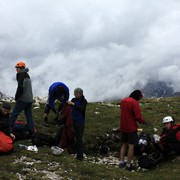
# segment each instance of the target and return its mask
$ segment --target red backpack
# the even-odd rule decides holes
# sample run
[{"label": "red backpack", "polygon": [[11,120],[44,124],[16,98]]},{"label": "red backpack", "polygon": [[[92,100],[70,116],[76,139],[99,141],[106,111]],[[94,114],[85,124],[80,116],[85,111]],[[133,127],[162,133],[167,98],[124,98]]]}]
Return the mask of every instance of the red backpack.
[{"label": "red backpack", "polygon": [[12,141],[11,137],[7,136],[4,132],[0,131],[0,153],[6,153],[12,150],[13,148],[13,139]]}]

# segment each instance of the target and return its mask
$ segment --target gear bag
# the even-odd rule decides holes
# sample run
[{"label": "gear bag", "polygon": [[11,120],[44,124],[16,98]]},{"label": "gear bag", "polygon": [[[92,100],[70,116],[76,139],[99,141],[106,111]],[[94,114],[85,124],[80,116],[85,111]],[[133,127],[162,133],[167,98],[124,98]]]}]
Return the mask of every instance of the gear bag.
[{"label": "gear bag", "polygon": [[138,160],[139,164],[139,165],[141,168],[150,169],[155,168],[158,163],[160,163],[163,158],[162,152],[161,154],[159,151],[155,151],[157,152],[154,152],[148,155],[147,154],[143,155],[140,156]]},{"label": "gear bag", "polygon": [[45,145],[50,146],[50,147],[55,145],[55,137],[54,139],[51,135],[38,132],[35,134],[35,135],[34,139],[32,141],[33,145],[41,146]]},{"label": "gear bag", "polygon": [[9,152],[13,149],[13,139],[12,141],[11,137],[7,136],[4,132],[0,131],[0,154],[5,154]]},{"label": "gear bag", "polygon": [[135,154],[140,155],[138,154],[147,153],[149,154],[151,150],[151,138],[149,133],[145,132],[141,132],[138,137],[138,143],[135,147]]},{"label": "gear bag", "polygon": [[[31,135],[30,135],[27,127],[27,123],[21,120],[16,120],[12,129],[12,133],[16,136],[16,140],[18,140],[27,139],[31,137]],[[34,126],[34,131],[36,135],[37,131],[37,130]]]}]

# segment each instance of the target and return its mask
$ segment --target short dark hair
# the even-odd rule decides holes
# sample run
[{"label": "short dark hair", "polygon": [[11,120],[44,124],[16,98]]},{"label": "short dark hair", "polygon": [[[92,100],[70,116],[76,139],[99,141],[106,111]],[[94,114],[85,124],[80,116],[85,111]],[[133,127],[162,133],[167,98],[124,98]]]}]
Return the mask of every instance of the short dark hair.
[{"label": "short dark hair", "polygon": [[139,101],[143,96],[141,91],[140,90],[136,90],[132,92],[129,97],[131,97],[136,100]]}]

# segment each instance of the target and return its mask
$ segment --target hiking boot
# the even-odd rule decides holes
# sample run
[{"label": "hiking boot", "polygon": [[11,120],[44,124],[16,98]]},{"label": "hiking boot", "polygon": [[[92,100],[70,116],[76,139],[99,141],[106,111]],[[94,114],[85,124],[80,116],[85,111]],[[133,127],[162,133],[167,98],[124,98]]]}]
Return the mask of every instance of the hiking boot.
[{"label": "hiking boot", "polygon": [[76,156],[76,159],[80,161],[83,161],[83,157],[80,157]]},{"label": "hiking boot", "polygon": [[126,162],[122,162],[124,163],[119,163],[119,167],[123,169],[126,167]]},{"label": "hiking boot", "polygon": [[134,166],[131,164],[130,166],[126,166],[125,168],[126,170],[131,172],[134,171],[135,171],[135,166]]}]

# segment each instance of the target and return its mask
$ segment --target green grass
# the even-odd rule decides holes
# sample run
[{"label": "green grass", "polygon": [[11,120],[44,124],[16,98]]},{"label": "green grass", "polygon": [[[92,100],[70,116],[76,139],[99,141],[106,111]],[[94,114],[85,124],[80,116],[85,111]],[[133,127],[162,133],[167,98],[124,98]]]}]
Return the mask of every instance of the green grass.
[{"label": "green grass", "polygon": [[[49,146],[38,147],[39,151],[36,153],[20,149],[19,150],[18,144],[32,145],[29,140],[25,140],[17,141],[14,145],[14,152],[9,155],[4,156],[0,156],[0,175],[1,179],[31,179],[35,180],[44,179],[97,179],[97,180],[102,179],[106,180],[115,179],[130,179],[134,180],[139,179],[152,180],[161,179],[165,180],[172,179],[179,179],[180,175],[180,161],[171,162],[175,158],[174,156],[163,163],[160,163],[156,169],[143,172],[142,171],[136,172],[128,172],[119,168],[116,166],[103,163],[94,163],[89,159],[95,155],[95,158],[101,157],[105,157],[108,155],[100,155],[98,150],[101,140],[107,138],[107,134],[111,135],[108,140],[109,145],[112,146],[111,151],[113,151],[113,156],[117,158],[119,154],[120,141],[117,133],[113,134],[111,129],[119,127],[119,120],[120,108],[117,106],[118,102],[112,102],[113,106],[108,103],[96,102],[98,103],[89,103],[87,107],[86,116],[86,124],[84,136],[84,140],[86,144],[86,153],[88,160],[82,162],[78,161],[71,155],[64,151],[60,156],[54,156],[51,152],[51,150]],[[148,126],[140,125],[139,127],[153,135],[153,128],[157,128],[160,134],[162,127],[162,118],[165,116],[170,115],[174,116],[179,123],[180,111],[179,112],[180,103],[180,97],[173,97],[171,98],[161,98],[157,99],[153,98],[143,99],[140,102],[143,116],[148,122]],[[58,128],[53,120],[54,114],[50,112],[49,119],[50,127],[44,127],[42,125],[44,104],[41,104],[39,109],[33,109],[33,115],[36,127],[38,131],[53,135]],[[23,114],[21,114],[18,119],[24,120],[25,118]]]}]

